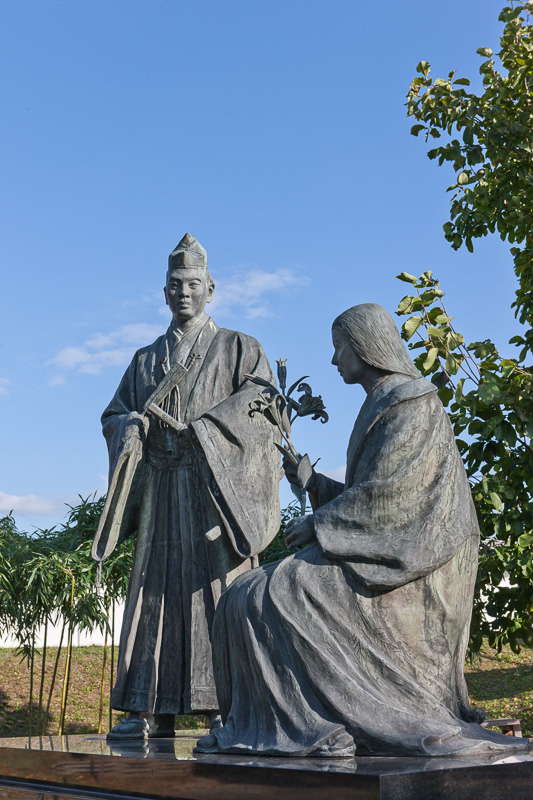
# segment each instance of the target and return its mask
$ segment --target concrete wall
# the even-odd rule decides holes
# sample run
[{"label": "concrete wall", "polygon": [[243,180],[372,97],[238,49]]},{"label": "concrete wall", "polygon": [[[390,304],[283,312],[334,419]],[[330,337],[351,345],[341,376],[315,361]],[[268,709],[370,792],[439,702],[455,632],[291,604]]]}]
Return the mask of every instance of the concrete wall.
[{"label": "concrete wall", "polygon": [[[104,645],[104,633],[97,630],[90,634],[82,633],[77,629],[75,629],[73,639],[73,646],[79,646],[100,645]],[[56,626],[48,626],[47,645],[56,648],[59,644],[62,626],[61,618]],[[118,644],[122,623],[124,608],[123,604],[116,604],[115,611],[115,643]],[[17,642],[11,637],[0,637],[0,648],[8,648],[17,646]],[[44,627],[39,630],[36,641],[36,647],[42,647],[44,638]],[[66,634],[62,645],[66,645]]]}]

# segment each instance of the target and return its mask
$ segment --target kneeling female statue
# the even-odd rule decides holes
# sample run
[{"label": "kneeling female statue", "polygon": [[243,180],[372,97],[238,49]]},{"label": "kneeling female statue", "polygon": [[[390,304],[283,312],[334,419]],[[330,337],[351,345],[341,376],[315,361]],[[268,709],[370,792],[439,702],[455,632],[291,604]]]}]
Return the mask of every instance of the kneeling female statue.
[{"label": "kneeling female statue", "polygon": [[[197,751],[288,756],[406,755],[411,756],[467,755],[527,748],[527,740],[513,739],[481,728],[482,713],[470,708],[463,671],[478,558],[479,531],[467,478],[448,417],[433,385],[421,377],[409,357],[390,314],[377,304],[362,304],[347,310],[333,322],[334,363],[346,384],[361,384],[367,394],[349,441],[345,485],[314,472],[308,489],[314,514],[294,519],[287,528],[287,541],[290,546],[308,545],[290,557],[239,576],[223,596],[216,611],[213,634],[215,678],[223,725],[199,741]],[[295,481],[295,469],[285,464],[289,480]]]}]

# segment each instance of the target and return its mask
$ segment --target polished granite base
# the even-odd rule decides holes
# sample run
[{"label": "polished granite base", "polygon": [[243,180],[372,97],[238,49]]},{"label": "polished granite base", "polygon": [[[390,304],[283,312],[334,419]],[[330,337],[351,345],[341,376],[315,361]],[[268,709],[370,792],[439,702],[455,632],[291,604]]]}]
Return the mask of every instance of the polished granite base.
[{"label": "polished granite base", "polygon": [[112,798],[131,800],[142,798],[184,800],[259,800],[265,798],[277,800],[425,800],[483,800],[508,797],[514,800],[531,800],[533,796],[533,755],[516,754],[501,758],[380,758],[358,757],[346,759],[290,758],[220,755],[193,755],[192,749],[201,731],[181,731],[176,738],[108,745],[104,736],[97,735],[0,739],[0,800],[108,800]]}]

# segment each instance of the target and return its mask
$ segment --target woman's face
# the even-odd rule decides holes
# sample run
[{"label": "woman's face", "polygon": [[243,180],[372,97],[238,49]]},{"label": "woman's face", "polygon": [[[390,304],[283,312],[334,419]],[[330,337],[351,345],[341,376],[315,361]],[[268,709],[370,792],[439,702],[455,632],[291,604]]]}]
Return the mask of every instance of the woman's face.
[{"label": "woman's face", "polygon": [[368,368],[366,364],[357,354],[346,336],[339,330],[333,329],[332,334],[332,338],[334,349],[334,354],[331,363],[336,366],[345,383],[350,384],[354,384],[361,383],[363,377],[366,373]]}]

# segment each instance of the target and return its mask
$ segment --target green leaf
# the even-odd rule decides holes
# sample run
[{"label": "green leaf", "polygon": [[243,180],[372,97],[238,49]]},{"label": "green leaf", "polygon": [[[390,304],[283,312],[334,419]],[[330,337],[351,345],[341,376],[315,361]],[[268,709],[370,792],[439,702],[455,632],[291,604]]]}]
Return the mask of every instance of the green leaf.
[{"label": "green leaf", "polygon": [[495,492],[491,492],[489,495],[492,504],[496,511],[501,511],[503,506],[502,500],[501,499],[499,495]]},{"label": "green leaf", "polygon": [[418,278],[406,272],[403,272],[396,276],[396,278],[404,282],[408,282],[417,285],[418,281]]},{"label": "green leaf", "polygon": [[427,77],[430,71],[430,66],[429,62],[425,61],[420,61],[417,66],[416,69],[417,72],[422,74],[426,77]]},{"label": "green leaf", "polygon": [[440,399],[444,406],[446,407],[453,398],[454,394],[453,389],[447,386],[439,390],[438,393]]},{"label": "green leaf", "polygon": [[458,371],[463,358],[464,357],[457,353],[453,355],[449,354],[447,355],[445,363],[445,368],[447,372],[451,375],[455,375]]},{"label": "green leaf", "polygon": [[454,85],[455,84],[462,85],[470,85],[470,81],[468,79],[464,78],[460,78],[453,80]]},{"label": "green leaf", "polygon": [[517,542],[520,547],[529,548],[533,543],[533,532],[528,532],[523,534],[518,538]]},{"label": "green leaf", "polygon": [[402,327],[405,333],[406,334],[404,338],[408,341],[410,339],[422,323],[422,316],[414,315],[407,320]]},{"label": "green leaf", "polygon": [[428,326],[426,330],[427,330],[428,337],[429,336],[441,339],[442,338],[443,338],[445,334],[445,330],[440,330],[432,326]]},{"label": "green leaf", "polygon": [[484,57],[489,58],[493,55],[493,51],[489,48],[485,48],[481,47],[476,50],[476,53]]},{"label": "green leaf", "polygon": [[429,370],[434,364],[438,356],[439,350],[435,346],[428,351],[428,354],[422,364],[423,370]]},{"label": "green leaf", "polygon": [[492,373],[489,373],[484,376],[478,388],[478,392],[481,398],[485,403],[490,404],[499,400],[501,392],[498,380]]},{"label": "green leaf", "polygon": [[462,400],[463,396],[463,388],[465,380],[465,378],[461,378],[457,383],[456,391],[455,394],[455,398],[458,403]]},{"label": "green leaf", "polygon": [[414,136],[418,136],[418,135],[425,127],[425,125],[421,124],[417,124],[412,126],[410,133]]},{"label": "green leaf", "polygon": [[418,297],[409,296],[405,296],[400,303],[398,307],[397,314],[400,315],[411,313],[416,310],[420,309],[422,305]]},{"label": "green leaf", "polygon": [[510,448],[514,448],[516,446],[517,438],[516,432],[514,427],[509,421],[505,420],[499,427],[499,438],[503,438]]},{"label": "green leaf", "polygon": [[457,183],[461,186],[469,182],[469,176],[468,172],[464,171],[459,174],[457,179]]}]

